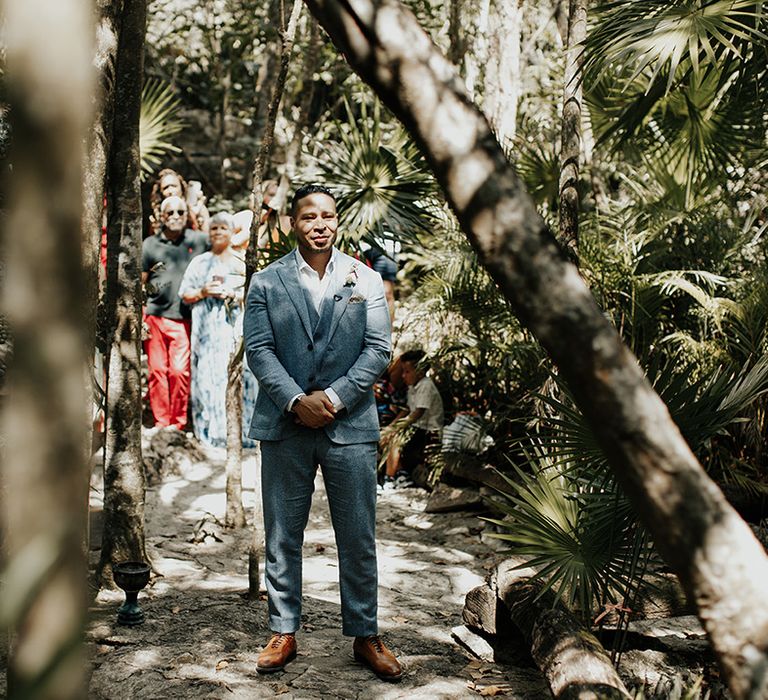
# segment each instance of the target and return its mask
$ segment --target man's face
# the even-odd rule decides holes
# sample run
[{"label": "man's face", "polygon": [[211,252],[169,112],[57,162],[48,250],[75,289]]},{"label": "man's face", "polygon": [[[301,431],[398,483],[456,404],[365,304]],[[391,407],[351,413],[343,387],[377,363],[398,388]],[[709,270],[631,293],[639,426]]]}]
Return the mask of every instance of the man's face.
[{"label": "man's face", "polygon": [[291,223],[296,235],[299,248],[305,253],[322,253],[330,251],[336,239],[337,234],[338,222],[335,203],[333,198],[323,193],[313,193],[301,199],[297,204]]},{"label": "man's face", "polygon": [[182,191],[181,184],[177,176],[170,174],[168,174],[161,179],[160,184],[160,192],[163,199],[173,196],[178,197],[182,196]]},{"label": "man's face", "polygon": [[161,214],[161,218],[164,230],[169,233],[174,234],[179,234],[185,229],[187,221],[187,210],[186,203],[180,197],[172,197],[163,201]]}]

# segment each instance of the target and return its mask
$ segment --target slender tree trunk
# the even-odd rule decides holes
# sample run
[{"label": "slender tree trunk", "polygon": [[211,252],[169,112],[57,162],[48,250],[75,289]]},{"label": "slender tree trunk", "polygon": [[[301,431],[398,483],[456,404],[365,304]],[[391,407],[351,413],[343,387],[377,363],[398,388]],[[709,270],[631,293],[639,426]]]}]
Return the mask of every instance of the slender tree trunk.
[{"label": "slender tree trunk", "polygon": [[510,148],[516,132],[517,105],[520,91],[520,70],[521,12],[518,0],[495,0],[495,10],[489,23],[489,44],[485,70],[483,103],[484,111],[500,144],[506,149]]},{"label": "slender tree trunk", "polygon": [[146,561],[144,530],[145,478],[141,448],[141,367],[140,338],[142,319],[140,274],[141,270],[142,220],[140,185],[139,122],[143,73],[143,57],[147,0],[125,0],[118,47],[115,100],[121,108],[115,112],[108,170],[108,247],[107,300],[109,323],[109,343],[104,491],[104,526],[99,573],[102,583],[110,585],[112,565],[123,560]]},{"label": "slender tree trunk", "polygon": [[[260,215],[263,198],[261,187],[265,170],[271,151],[274,139],[275,124],[286,81],[302,3],[301,0],[294,0],[287,28],[281,25],[281,40],[280,67],[272,89],[267,118],[266,126],[262,137],[260,149],[254,163],[252,181],[252,199],[254,215],[251,227],[251,236],[246,255],[246,290],[247,290],[251,275],[256,267],[258,251],[257,245],[260,222]],[[281,19],[286,15],[281,1]]]},{"label": "slender tree trunk", "polygon": [[[86,287],[83,306],[86,316],[87,336],[90,340],[90,357],[85,368],[86,375],[92,386],[93,403],[103,394],[103,350],[95,346],[98,330],[97,310],[100,302],[101,283],[104,277],[101,267],[103,204],[106,188],[106,172],[114,109],[115,75],[119,29],[118,21],[122,11],[122,3],[109,0],[96,0],[96,40],[93,63],[97,73],[98,85],[94,95],[94,116],[88,136],[85,157],[83,163],[83,210],[82,231],[84,280]],[[96,425],[94,420],[90,420],[86,444],[87,449],[92,450],[94,444],[93,431]],[[86,547],[90,550],[90,540]]]},{"label": "slender tree trunk", "polygon": [[304,134],[308,124],[315,94],[315,84],[312,77],[318,64],[320,45],[320,35],[319,26],[316,19],[311,14],[308,18],[309,28],[309,39],[302,69],[302,85],[301,100],[299,106],[299,115],[293,137],[286,153],[285,167],[283,171],[284,175],[290,179],[294,178],[301,160],[301,149]]},{"label": "slender tree trunk", "polygon": [[112,128],[119,22],[122,10],[122,1],[96,0],[96,40],[94,62],[99,82],[95,98],[95,113],[88,139],[83,172],[83,212],[82,239],[84,243],[83,256],[87,289],[84,307],[89,316],[86,321],[91,337],[95,334],[96,312],[99,294],[99,278],[103,201],[106,190],[106,171]]},{"label": "slender tree trunk", "polygon": [[631,502],[651,532],[662,555],[680,579],[705,628],[735,700],[763,697],[768,690],[768,606],[764,605],[768,558],[749,528],[706,475],[635,360],[595,302],[575,267],[568,263],[477,109],[469,100],[452,66],[438,51],[410,12],[393,0],[305,0],[352,66],[403,122],[420,145],[472,245],[525,326],[532,330],[557,364]]},{"label": "slender tree trunk", "polygon": [[[277,115],[284,89],[302,4],[301,0],[294,0],[287,27],[282,26],[285,15],[284,6],[281,1],[281,42],[280,69],[273,88],[265,131],[263,135],[260,150],[254,164],[252,190],[252,199],[254,214],[246,256],[246,276],[245,287],[246,293],[257,262],[259,229],[261,206],[263,201],[262,184],[265,168],[271,152]],[[262,557],[264,537],[261,507],[261,481],[259,468],[256,475],[255,488],[255,504],[252,541],[249,551],[249,586],[248,597],[253,600],[258,599],[260,584],[260,561]],[[230,362],[230,382],[234,380],[242,381],[242,365],[244,352],[241,347],[236,354],[239,358],[239,363]],[[227,433],[234,434],[234,429]],[[242,420],[242,410],[239,418]]]},{"label": "slender tree trunk", "polygon": [[[8,71],[3,80],[12,132],[10,160],[14,171],[6,176],[8,216],[2,229],[5,270],[2,306],[14,335],[14,354],[9,373],[9,397],[3,401],[3,491],[9,495],[2,507],[4,536],[3,615],[13,637],[7,669],[9,697],[65,700],[86,697],[85,659],[81,642],[87,608],[86,563],[82,545],[85,537],[89,458],[85,448],[87,397],[82,375],[88,356],[84,304],[86,289],[82,266],[81,225],[83,145],[91,117],[91,7],[77,0],[5,0],[1,4]],[[67,37],[67,41],[51,41],[49,37]]]},{"label": "slender tree trunk", "polygon": [[570,0],[568,23],[568,32],[562,122],[559,191],[559,241],[572,255],[574,259],[578,259],[579,186],[579,160],[582,148],[582,82],[583,44],[586,38],[587,24],[587,0]]},{"label": "slender tree trunk", "polygon": [[243,402],[243,343],[241,342],[238,349],[230,356],[228,367],[228,380],[226,392],[227,438],[225,526],[229,528],[243,528],[246,524],[246,519],[242,501],[242,424]]},{"label": "slender tree trunk", "polygon": [[459,66],[463,60],[466,46],[463,34],[462,20],[463,12],[463,0],[449,0],[448,16],[449,49],[448,58],[454,65]]},{"label": "slender tree trunk", "polygon": [[481,0],[472,46],[465,52],[465,79],[466,87],[470,100],[475,100],[480,76],[480,68],[486,64],[488,51],[488,24],[490,9],[490,0]]}]

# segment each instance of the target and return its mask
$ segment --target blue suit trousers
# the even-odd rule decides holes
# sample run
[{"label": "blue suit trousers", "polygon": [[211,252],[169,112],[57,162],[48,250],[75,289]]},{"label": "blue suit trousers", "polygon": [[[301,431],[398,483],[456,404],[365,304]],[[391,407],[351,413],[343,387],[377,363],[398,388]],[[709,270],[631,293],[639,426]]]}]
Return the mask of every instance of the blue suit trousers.
[{"label": "blue suit trousers", "polygon": [[377,567],[375,543],[376,472],[376,443],[339,444],[331,441],[324,430],[302,428],[300,436],[278,441],[262,441],[262,491],[266,545],[266,576],[270,627],[274,632],[294,633],[300,626],[302,575],[302,546],[310,509],[317,465],[321,467],[327,494],[338,553],[343,634],[349,636],[377,635]]}]

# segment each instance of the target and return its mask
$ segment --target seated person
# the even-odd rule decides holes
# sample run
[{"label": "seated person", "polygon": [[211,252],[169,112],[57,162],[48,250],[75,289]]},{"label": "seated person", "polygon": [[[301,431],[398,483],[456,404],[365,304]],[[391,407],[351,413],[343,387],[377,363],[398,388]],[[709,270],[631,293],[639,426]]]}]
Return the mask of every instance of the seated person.
[{"label": "seated person", "polygon": [[383,436],[383,443],[390,443],[395,433],[403,433],[406,429],[411,428],[410,435],[401,448],[391,443],[387,460],[384,484],[384,489],[412,485],[411,475],[415,467],[424,461],[425,450],[428,445],[439,443],[444,419],[444,412],[442,399],[432,379],[426,376],[427,365],[424,361],[425,353],[421,350],[413,350],[402,354],[400,361],[403,380],[408,387],[407,398],[408,408],[401,411]]}]

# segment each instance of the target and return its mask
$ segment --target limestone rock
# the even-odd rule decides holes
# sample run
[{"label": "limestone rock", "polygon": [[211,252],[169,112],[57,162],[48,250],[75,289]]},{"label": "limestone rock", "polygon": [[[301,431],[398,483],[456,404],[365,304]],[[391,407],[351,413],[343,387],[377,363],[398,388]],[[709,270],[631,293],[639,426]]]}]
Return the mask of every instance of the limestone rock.
[{"label": "limestone rock", "polygon": [[425,512],[430,513],[440,513],[476,509],[483,505],[482,498],[477,490],[469,488],[458,488],[449,486],[445,484],[438,484],[430,496],[425,507]]},{"label": "limestone rock", "polygon": [[455,627],[451,630],[452,637],[475,656],[482,660],[492,662],[494,661],[494,649],[484,638],[463,625]]}]

